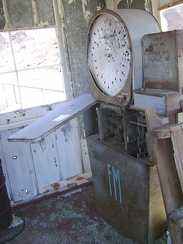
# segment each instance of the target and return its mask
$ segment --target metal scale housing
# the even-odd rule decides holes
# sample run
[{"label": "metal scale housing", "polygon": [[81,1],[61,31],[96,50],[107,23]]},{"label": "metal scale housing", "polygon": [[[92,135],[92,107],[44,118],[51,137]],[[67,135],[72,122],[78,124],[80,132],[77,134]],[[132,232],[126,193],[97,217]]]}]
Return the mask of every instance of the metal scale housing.
[{"label": "metal scale housing", "polygon": [[[150,137],[147,128],[144,113],[145,109],[153,107],[156,111],[166,123],[170,122],[170,116],[174,115],[181,111],[180,101],[182,98],[182,86],[181,81],[182,74],[179,72],[182,61],[181,55],[182,49],[181,40],[182,32],[174,32],[162,33],[154,17],[145,11],[132,9],[126,10],[101,10],[95,13],[89,24],[87,36],[87,44],[89,68],[91,74],[90,85],[92,95],[98,100],[98,104],[96,108],[98,127],[98,133],[88,136],[88,143],[95,193],[97,210],[101,216],[119,232],[124,236],[138,243],[152,243],[160,237],[166,230],[166,218],[159,181],[155,164],[152,158],[152,153]],[[122,89],[113,95],[108,95],[101,88],[96,81],[103,71],[96,74],[94,70],[98,68],[94,62],[93,67],[91,63],[96,61],[91,55],[90,50],[97,48],[93,44],[101,42],[96,40],[95,32],[101,30],[107,33],[114,33],[108,25],[108,30],[104,21],[104,26],[101,25],[99,18],[107,20],[113,18],[117,22],[123,23],[129,36],[131,45],[131,63],[129,71],[127,75],[126,82]],[[109,48],[118,55],[123,52],[121,45],[118,49],[112,48],[115,35],[103,35],[106,39],[102,47],[95,51],[92,55],[97,54],[98,62],[100,68],[100,61],[104,67],[106,60],[103,57],[109,56]],[[121,67],[116,67],[115,56],[116,55],[110,54],[110,58],[113,55],[113,66],[115,70],[119,71]],[[160,68],[156,74],[157,64]],[[100,22],[100,30],[96,25]],[[165,81],[164,68],[166,71],[166,79]],[[109,72],[109,77],[113,78]],[[167,38],[167,35],[172,38]]]}]

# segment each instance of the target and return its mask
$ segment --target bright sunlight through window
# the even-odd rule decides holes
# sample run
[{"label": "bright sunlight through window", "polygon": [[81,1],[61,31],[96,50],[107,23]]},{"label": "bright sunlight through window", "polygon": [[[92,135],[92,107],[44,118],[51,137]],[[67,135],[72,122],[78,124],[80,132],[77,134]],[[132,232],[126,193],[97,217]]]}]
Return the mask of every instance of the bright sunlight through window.
[{"label": "bright sunlight through window", "polygon": [[161,10],[160,13],[161,23],[162,31],[177,30],[183,29],[183,4],[181,4]]},{"label": "bright sunlight through window", "polygon": [[22,30],[7,32],[1,32],[0,35],[0,105],[0,113],[5,112],[53,103],[65,100],[64,84],[62,74],[62,67],[60,63],[60,59],[58,46],[54,27],[45,29],[26,30]]},{"label": "bright sunlight through window", "polygon": [[[161,25],[162,31],[180,30],[183,30],[183,4],[179,4],[172,7],[167,8],[160,11]],[[178,117],[179,122],[183,122],[183,114],[179,112]]]}]

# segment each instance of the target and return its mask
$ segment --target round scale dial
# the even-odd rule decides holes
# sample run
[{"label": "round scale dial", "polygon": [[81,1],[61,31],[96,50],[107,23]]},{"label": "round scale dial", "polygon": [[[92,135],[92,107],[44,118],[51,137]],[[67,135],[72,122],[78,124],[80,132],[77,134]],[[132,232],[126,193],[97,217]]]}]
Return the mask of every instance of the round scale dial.
[{"label": "round scale dial", "polygon": [[114,96],[118,94],[123,88],[128,78],[131,66],[131,45],[130,38],[125,25],[122,20],[112,15],[107,14],[102,14],[96,18],[94,23],[90,31],[90,40],[88,48],[88,65],[94,80],[97,86],[101,91],[103,93],[108,96]]},{"label": "round scale dial", "polygon": [[114,11],[106,9],[101,9],[103,10],[96,11],[89,22],[87,33],[87,59],[91,77],[89,81],[90,83],[90,90],[93,96],[98,100],[108,104],[111,104],[123,107],[133,104],[135,91],[143,88],[144,83],[143,68],[143,62],[142,39],[144,35],[160,32],[159,25],[153,16],[145,10],[135,9],[117,9]]}]

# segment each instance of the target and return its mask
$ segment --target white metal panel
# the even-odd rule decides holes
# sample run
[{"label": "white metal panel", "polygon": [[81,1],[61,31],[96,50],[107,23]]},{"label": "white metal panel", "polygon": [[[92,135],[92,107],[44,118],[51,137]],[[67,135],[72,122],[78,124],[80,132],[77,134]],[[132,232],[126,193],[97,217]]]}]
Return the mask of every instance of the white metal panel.
[{"label": "white metal panel", "polygon": [[10,199],[13,199],[12,194],[12,192],[10,184],[9,176],[7,172],[7,169],[4,156],[3,149],[1,141],[1,133],[0,136],[0,157],[3,170],[3,174],[5,175],[5,182],[8,194]]},{"label": "white metal panel", "polygon": [[13,135],[7,139],[10,141],[38,141],[40,140],[54,131],[69,121],[80,113],[86,110],[90,107],[91,107],[97,103],[96,99],[92,97],[91,93],[86,93],[70,101],[63,103],[56,109],[52,111],[51,111],[46,115],[31,124],[23,129],[19,131],[14,135]]},{"label": "white metal panel", "polygon": [[161,114],[165,114],[166,109],[165,106],[165,96],[159,96],[146,95],[146,94],[144,95],[136,93],[134,93],[134,109],[140,109],[144,110],[150,108],[154,108],[157,113]]},{"label": "white metal panel", "polygon": [[57,103],[46,105],[34,107],[32,108],[22,109],[10,112],[0,114],[0,131],[16,128],[30,124],[30,123],[39,118],[45,115],[50,111],[55,109],[59,107],[63,102],[59,102],[61,103]]},{"label": "white metal panel", "polygon": [[133,63],[133,89],[141,89],[143,86],[143,74],[142,51],[142,47],[141,40],[144,35],[152,33],[156,33],[161,31],[157,21],[151,14],[143,10],[137,9],[117,9],[119,10],[115,10],[123,19],[125,23],[127,26],[131,39],[132,43]]},{"label": "white metal panel", "polygon": [[81,148],[82,152],[83,164],[83,171],[86,172],[84,173],[91,172],[91,168],[89,154],[88,149],[87,142],[86,138],[81,138]]},{"label": "white metal panel", "polygon": [[37,180],[39,193],[42,193],[42,188],[43,188],[61,180],[60,167],[59,160],[57,152],[57,148],[54,133],[52,133],[46,137],[38,142],[36,143],[31,143],[31,148],[32,154],[35,170],[35,172]]},{"label": "white metal panel", "polygon": [[[11,198],[15,203],[29,201],[38,196],[45,193],[66,187],[75,175],[75,181],[81,178],[76,177],[86,171],[85,162],[82,161],[89,157],[86,155],[88,157],[83,157],[81,147],[80,135],[78,127],[78,122],[77,118],[71,119],[80,113],[97,102],[90,94],[81,96],[78,101],[76,98],[76,105],[73,101],[71,102],[65,103],[66,107],[61,105],[56,109],[56,113],[51,110],[51,117],[46,115],[43,119],[41,118],[37,124],[35,121],[33,127],[29,126],[23,129],[17,125],[20,125],[19,121],[13,122],[13,116],[16,116],[13,112],[9,114],[10,120],[5,116],[2,122],[7,120],[11,123],[11,127],[2,127],[1,140],[0,154],[3,160],[6,171],[9,184],[9,191],[11,194]],[[40,141],[25,140],[22,138],[17,142],[16,140],[11,142],[6,139],[14,134],[27,130],[26,131],[30,137],[34,138],[33,132],[39,133],[38,134]],[[29,124],[25,117],[25,125]],[[49,131],[44,131],[45,127]],[[20,115],[20,121],[22,122],[21,117]]]},{"label": "white metal panel", "polygon": [[58,152],[60,160],[61,169],[62,175],[62,179],[65,179],[82,173],[82,160],[81,151],[80,140],[77,122],[77,118],[73,119],[63,126],[56,130],[56,136],[57,140]]},{"label": "white metal panel", "polygon": [[3,163],[7,170],[7,179],[9,179],[10,189],[11,187],[12,192],[11,197],[12,195],[12,200],[16,202],[21,200],[30,199],[36,195],[37,195],[35,180],[34,175],[34,171],[30,155],[30,151],[29,144],[27,143],[10,143],[7,141],[7,137],[11,135],[17,131],[17,130],[13,129],[15,130],[9,130],[1,132],[1,144],[3,152],[1,153],[2,155],[3,153],[5,162],[3,162]]}]

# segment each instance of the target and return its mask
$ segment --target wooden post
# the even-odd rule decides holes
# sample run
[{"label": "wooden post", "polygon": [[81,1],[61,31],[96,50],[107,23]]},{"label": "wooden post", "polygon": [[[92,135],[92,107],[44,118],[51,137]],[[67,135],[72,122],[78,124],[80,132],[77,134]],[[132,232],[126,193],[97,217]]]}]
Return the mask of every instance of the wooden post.
[{"label": "wooden post", "polygon": [[[157,167],[160,182],[165,209],[167,217],[167,221],[169,218],[169,216],[183,205],[183,197],[180,182],[177,171],[174,156],[174,150],[172,144],[171,137],[165,137],[161,139],[153,135],[154,131],[159,128],[163,127],[161,120],[154,111],[154,109],[147,109],[145,112],[148,128],[152,137],[153,156],[153,160]],[[170,221],[168,221],[168,226],[172,241],[173,244],[178,244],[183,243],[183,235],[182,228],[176,224]]]}]

